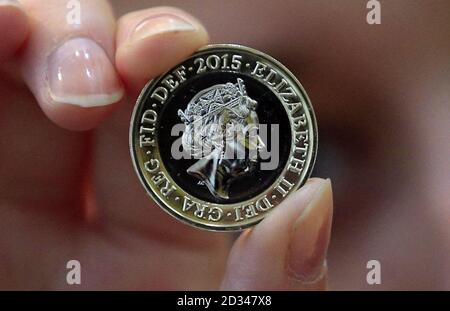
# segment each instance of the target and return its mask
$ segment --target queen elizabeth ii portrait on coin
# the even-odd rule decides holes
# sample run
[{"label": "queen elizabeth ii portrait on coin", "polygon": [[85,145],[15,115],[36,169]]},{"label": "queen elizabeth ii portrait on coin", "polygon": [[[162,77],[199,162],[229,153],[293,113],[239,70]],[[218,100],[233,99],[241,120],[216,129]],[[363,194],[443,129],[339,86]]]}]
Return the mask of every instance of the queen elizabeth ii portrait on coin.
[{"label": "queen elizabeth ii portrait on coin", "polygon": [[256,112],[257,102],[248,96],[242,79],[238,78],[236,84],[229,82],[225,84],[217,84],[201,91],[192,98],[184,111],[179,110],[178,115],[186,127],[182,137],[182,143],[184,150],[188,152],[191,157],[198,160],[187,169],[187,173],[197,178],[206,185],[210,192],[217,198],[228,199],[230,186],[235,179],[257,169],[258,156],[259,152],[265,145],[257,132],[259,123],[258,116]]}]

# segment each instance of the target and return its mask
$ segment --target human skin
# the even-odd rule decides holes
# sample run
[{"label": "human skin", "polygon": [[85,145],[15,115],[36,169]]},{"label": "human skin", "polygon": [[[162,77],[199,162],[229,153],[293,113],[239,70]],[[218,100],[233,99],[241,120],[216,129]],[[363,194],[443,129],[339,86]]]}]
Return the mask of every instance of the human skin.
[{"label": "human skin", "polygon": [[[15,29],[0,42],[1,77],[0,86],[0,263],[0,289],[324,289],[326,282],[325,258],[331,229],[332,199],[330,181],[314,179],[251,230],[244,231],[235,242],[229,234],[201,232],[175,221],[151,202],[132,171],[128,151],[128,125],[134,100],[144,83],[208,42],[206,32],[196,19],[179,10],[164,8],[135,12],[115,22],[105,0],[81,1],[84,14],[82,28],[64,27],[65,1],[21,0],[21,8],[7,4],[0,5],[0,29]],[[328,259],[331,289],[450,289],[449,177],[450,143],[449,82],[449,4],[443,1],[408,3],[404,1],[382,2],[382,25],[370,26],[365,23],[365,1],[331,4],[327,1],[287,1],[276,7],[272,2],[171,1],[171,5],[184,7],[204,22],[214,42],[235,42],[258,48],[278,58],[297,74],[311,97],[319,120],[320,140],[317,175],[331,176],[335,187],[336,215]],[[43,74],[50,65],[45,62],[57,47],[80,34],[98,42],[112,65],[99,60],[106,74],[93,85],[80,83],[84,76],[68,75],[66,85],[55,85],[56,92],[68,88],[71,94],[91,95],[99,89],[104,96],[87,98],[95,107],[79,107],[72,96],[49,96],[48,83]],[[369,287],[366,282],[366,262],[372,258],[382,262],[383,285]],[[82,285],[73,287],[66,284],[66,261],[78,259],[82,266]],[[136,9],[145,9],[144,2],[111,1],[118,16]],[[101,58],[102,51],[92,48],[94,54]],[[177,17],[193,26],[176,23]],[[123,90],[123,97],[118,103],[114,102]],[[73,103],[54,102],[62,98]],[[82,74],[74,68],[66,71]]]},{"label": "human skin", "polygon": [[[243,232],[236,240],[232,234],[205,232],[182,224],[166,214],[149,198],[132,169],[128,144],[128,126],[135,98],[146,82],[208,43],[207,32],[197,19],[179,9],[162,7],[132,12],[116,21],[108,2],[103,0],[81,0],[81,24],[67,24],[66,1],[23,0],[19,3],[2,1],[0,5],[1,26],[11,32],[0,43],[1,74],[0,145],[0,289],[9,289],[256,289],[317,290],[326,288],[326,253],[331,229],[332,209],[331,180],[313,178],[256,226]],[[81,285],[68,285],[66,263],[77,259],[81,265]]]}]

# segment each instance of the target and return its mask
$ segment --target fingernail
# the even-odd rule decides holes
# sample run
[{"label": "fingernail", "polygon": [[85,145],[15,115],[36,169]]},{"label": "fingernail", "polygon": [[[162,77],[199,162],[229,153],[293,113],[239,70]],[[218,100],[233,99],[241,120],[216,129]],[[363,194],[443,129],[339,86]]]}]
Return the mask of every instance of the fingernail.
[{"label": "fingernail", "polygon": [[95,42],[88,38],[74,38],[65,42],[49,55],[47,76],[50,95],[54,102],[65,104],[70,104],[83,107],[92,107],[108,105],[119,101],[123,95],[123,87],[118,77],[114,66],[111,62],[105,51]]},{"label": "fingernail", "polygon": [[317,183],[317,188],[309,204],[298,218],[294,224],[291,239],[288,258],[288,269],[292,277],[297,280],[304,282],[312,282],[319,278],[325,269],[327,252],[330,236],[332,217],[332,191],[330,179]]},{"label": "fingernail", "polygon": [[165,33],[191,32],[197,30],[197,28],[194,24],[183,18],[173,14],[162,14],[158,15],[151,16],[141,21],[136,27],[133,32],[131,36],[131,40],[135,41],[136,40],[146,39],[146,38]]}]

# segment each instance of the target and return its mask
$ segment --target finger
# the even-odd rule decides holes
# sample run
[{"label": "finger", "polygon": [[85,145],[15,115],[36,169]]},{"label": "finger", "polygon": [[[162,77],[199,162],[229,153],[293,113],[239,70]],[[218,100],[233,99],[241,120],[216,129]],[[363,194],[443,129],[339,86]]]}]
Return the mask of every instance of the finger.
[{"label": "finger", "polygon": [[27,37],[29,30],[28,18],[17,1],[11,0],[0,0],[0,29],[2,29],[2,38],[0,41],[0,62],[5,60],[13,56],[21,46]]},{"label": "finger", "polygon": [[39,0],[22,0],[22,4],[31,20],[31,34],[22,59],[22,67],[25,81],[35,96],[42,109],[48,117],[60,126],[75,130],[82,130],[94,127],[113,110],[115,104],[123,97],[123,87],[114,67],[115,43],[115,20],[111,8],[106,0],[81,0],[77,1]]},{"label": "finger", "polygon": [[[115,230],[122,228],[145,234],[146,237],[158,237],[170,243],[176,242],[180,245],[194,245],[211,248],[223,247],[224,241],[228,239],[221,235],[211,235],[191,228],[171,218],[150,199],[137,178],[132,166],[123,164],[124,159],[129,158],[128,136],[122,133],[128,133],[130,118],[133,106],[124,104],[103,126],[99,127],[96,137],[95,162],[95,186],[97,197],[99,217],[104,218],[103,222],[114,226]],[[207,41],[206,31],[194,18],[175,8],[156,8],[131,13],[121,18],[118,23],[118,33],[116,63],[119,71],[128,85],[133,84],[135,89],[139,89],[151,78],[174,65],[181,59],[187,56]],[[188,21],[194,26],[184,26],[184,30],[175,30],[181,28],[176,18]],[[142,38],[137,41],[132,39],[134,33],[136,37],[138,32]],[[121,176],[116,178],[110,176]],[[147,38],[143,33],[148,34]]]},{"label": "finger", "polygon": [[165,71],[208,42],[208,36],[206,30],[194,17],[179,9],[168,7],[159,7],[133,12],[128,14],[119,19],[118,24],[116,61],[118,70],[129,88],[134,91],[141,89],[149,80]]},{"label": "finger", "polygon": [[332,219],[332,193],[330,180],[312,179],[303,187],[281,204],[260,223],[254,228],[243,233],[235,243],[229,257],[225,276],[222,285],[222,289],[229,290],[322,290],[326,288],[326,255],[330,235]]}]

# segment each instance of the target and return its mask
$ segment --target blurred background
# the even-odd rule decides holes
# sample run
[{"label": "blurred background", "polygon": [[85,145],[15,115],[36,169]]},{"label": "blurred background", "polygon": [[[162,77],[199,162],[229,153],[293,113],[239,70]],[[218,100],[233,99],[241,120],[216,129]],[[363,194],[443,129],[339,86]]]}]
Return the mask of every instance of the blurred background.
[{"label": "blurred background", "polygon": [[[319,129],[319,148],[318,159],[313,176],[330,177],[334,185],[335,215],[333,231],[329,254],[330,288],[338,290],[371,289],[394,289],[419,290],[450,289],[450,0],[410,0],[381,1],[381,25],[370,25],[366,22],[367,0],[330,1],[326,0],[243,1],[195,0],[164,1],[136,0],[132,1],[112,0],[117,16],[133,10],[159,5],[177,6],[186,10],[201,20],[209,31],[212,43],[236,43],[260,49],[276,58],[292,70],[306,89],[315,108]],[[382,284],[369,286],[366,281],[367,262],[373,259],[381,262]]]}]

